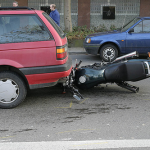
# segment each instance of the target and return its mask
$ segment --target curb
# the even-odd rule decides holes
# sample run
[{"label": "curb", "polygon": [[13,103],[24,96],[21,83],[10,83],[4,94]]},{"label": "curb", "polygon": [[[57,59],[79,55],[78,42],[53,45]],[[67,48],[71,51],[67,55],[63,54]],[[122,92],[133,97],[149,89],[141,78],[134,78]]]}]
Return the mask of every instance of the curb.
[{"label": "curb", "polygon": [[71,47],[73,48],[68,48],[69,55],[70,54],[87,54],[86,50],[84,48],[80,47]]},{"label": "curb", "polygon": [[71,55],[76,54],[87,54],[87,52],[69,52],[70,55],[73,54]]}]

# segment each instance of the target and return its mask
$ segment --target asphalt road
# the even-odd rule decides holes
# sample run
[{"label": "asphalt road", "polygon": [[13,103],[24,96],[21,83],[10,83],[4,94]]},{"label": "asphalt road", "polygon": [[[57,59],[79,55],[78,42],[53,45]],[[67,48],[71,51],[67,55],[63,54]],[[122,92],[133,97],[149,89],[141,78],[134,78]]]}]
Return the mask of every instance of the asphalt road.
[{"label": "asphalt road", "polygon": [[[132,84],[140,87],[139,93],[133,93],[114,84],[107,85],[103,85],[84,91],[80,91],[84,97],[84,100],[79,101],[75,100],[69,92],[62,94],[62,90],[59,86],[29,91],[26,100],[19,106],[13,109],[0,109],[0,150],[22,149],[26,150],[29,146],[33,147],[37,146],[37,150],[42,146],[44,150],[51,149],[61,150],[62,149],[103,149],[110,149],[110,148],[127,150],[131,149],[136,150],[143,149],[145,150],[150,149],[150,120],[149,122],[150,114],[150,79],[146,79]],[[77,55],[69,55],[73,58],[73,65],[76,59],[83,61],[82,65],[89,64],[100,61],[98,56],[84,55],[86,54]],[[89,141],[86,144],[85,141]]]}]

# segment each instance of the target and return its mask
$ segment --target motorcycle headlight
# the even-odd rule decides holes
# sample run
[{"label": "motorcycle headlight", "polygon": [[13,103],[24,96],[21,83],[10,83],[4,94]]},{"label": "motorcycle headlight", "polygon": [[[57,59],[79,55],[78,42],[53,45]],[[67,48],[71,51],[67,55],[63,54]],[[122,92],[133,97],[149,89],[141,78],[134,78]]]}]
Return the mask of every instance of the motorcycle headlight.
[{"label": "motorcycle headlight", "polygon": [[91,43],[91,39],[89,38],[87,38],[86,41],[86,43]]},{"label": "motorcycle headlight", "polygon": [[81,83],[85,83],[86,81],[86,77],[85,76],[81,76],[79,79],[80,84]]}]

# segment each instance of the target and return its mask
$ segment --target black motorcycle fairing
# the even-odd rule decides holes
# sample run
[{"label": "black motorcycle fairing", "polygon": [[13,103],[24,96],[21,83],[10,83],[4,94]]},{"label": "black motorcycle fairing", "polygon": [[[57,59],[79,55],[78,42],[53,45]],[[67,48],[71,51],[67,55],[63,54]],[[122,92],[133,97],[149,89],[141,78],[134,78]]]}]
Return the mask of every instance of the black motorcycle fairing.
[{"label": "black motorcycle fairing", "polygon": [[[101,83],[104,83],[105,82],[104,73],[104,69],[97,69],[97,68],[90,65],[86,66],[84,66],[77,70],[76,69],[75,75],[75,79],[74,83],[78,88],[82,89],[86,89],[91,88]],[[81,83],[80,81],[80,77],[81,77],[84,76],[86,80],[84,83]]]},{"label": "black motorcycle fairing", "polygon": [[144,63],[139,61],[134,61],[136,62],[127,62],[119,63],[108,66],[105,70],[105,77],[108,82],[113,82],[130,81],[138,81],[146,78],[145,68]]}]

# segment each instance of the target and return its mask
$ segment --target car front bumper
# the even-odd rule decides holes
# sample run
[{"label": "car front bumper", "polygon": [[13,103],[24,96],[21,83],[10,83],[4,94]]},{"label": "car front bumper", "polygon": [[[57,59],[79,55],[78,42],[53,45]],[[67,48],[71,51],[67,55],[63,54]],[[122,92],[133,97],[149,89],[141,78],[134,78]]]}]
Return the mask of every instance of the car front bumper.
[{"label": "car front bumper", "polygon": [[90,54],[96,55],[99,54],[99,49],[100,45],[98,44],[89,44],[84,42],[84,47],[87,53]]}]

